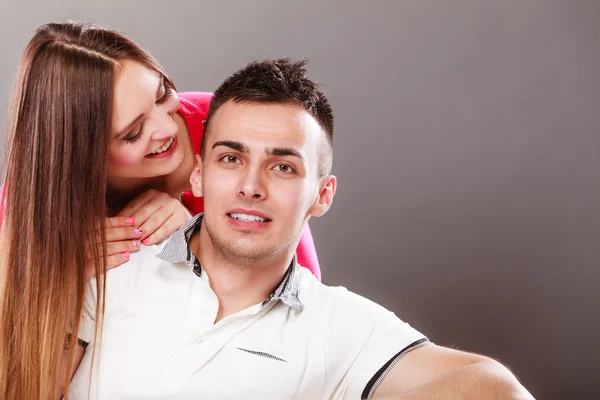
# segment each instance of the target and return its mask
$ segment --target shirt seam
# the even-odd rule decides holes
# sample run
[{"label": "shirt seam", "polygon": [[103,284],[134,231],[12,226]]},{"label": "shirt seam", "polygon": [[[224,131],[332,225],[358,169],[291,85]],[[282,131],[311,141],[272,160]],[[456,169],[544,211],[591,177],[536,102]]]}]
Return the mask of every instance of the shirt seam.
[{"label": "shirt seam", "polygon": [[[388,361],[389,365],[381,372],[376,380],[371,387],[366,397],[364,397],[364,390],[363,392],[363,396],[360,397],[363,399],[370,400],[376,390],[386,377],[392,369],[407,353],[417,348],[430,344],[429,340],[426,338],[422,338],[412,343],[406,347]],[[366,390],[368,386],[368,383],[365,389]]]}]

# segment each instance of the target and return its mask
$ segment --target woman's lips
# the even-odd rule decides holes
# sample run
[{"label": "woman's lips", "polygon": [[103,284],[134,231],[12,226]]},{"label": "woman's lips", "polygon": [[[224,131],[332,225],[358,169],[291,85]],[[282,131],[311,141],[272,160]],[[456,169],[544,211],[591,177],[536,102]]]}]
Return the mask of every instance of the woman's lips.
[{"label": "woman's lips", "polygon": [[149,154],[145,157],[152,158],[162,158],[167,157],[172,153],[175,148],[177,144],[177,138],[178,137],[174,136],[165,141],[165,142],[161,147],[168,143],[169,141],[173,141],[172,142],[168,148],[160,153],[154,154]]}]

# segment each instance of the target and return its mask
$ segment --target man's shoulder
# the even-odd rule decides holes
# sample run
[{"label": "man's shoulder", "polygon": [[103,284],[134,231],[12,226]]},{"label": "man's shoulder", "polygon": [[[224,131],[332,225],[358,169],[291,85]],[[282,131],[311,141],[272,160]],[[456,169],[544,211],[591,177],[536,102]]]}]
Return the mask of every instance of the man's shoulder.
[{"label": "man's shoulder", "polygon": [[166,243],[162,242],[154,245],[140,247],[139,251],[131,253],[129,260],[123,264],[107,271],[106,280],[107,295],[107,309],[123,306],[122,300],[126,298],[131,300],[131,305],[140,303],[137,299],[154,293],[153,288],[168,283],[187,282],[195,277],[191,269],[186,262],[174,263],[163,260],[157,256]]},{"label": "man's shoulder", "polygon": [[[109,275],[115,275],[111,280],[115,280],[117,274],[123,278],[128,276],[134,279],[156,279],[157,276],[154,272],[158,269],[164,269],[168,270],[175,269],[189,269],[186,263],[175,263],[167,261],[158,256],[165,247],[168,242],[168,238],[158,243],[148,246],[142,245],[139,250],[130,254],[129,260],[125,263],[109,271]],[[177,268],[178,265],[182,268]]]},{"label": "man's shoulder", "polygon": [[327,299],[332,300],[344,293],[348,292],[347,288],[340,286],[333,286],[327,285],[318,280],[312,272],[307,268],[301,266],[298,270],[298,286],[299,294],[309,300],[318,300]]},{"label": "man's shoulder", "polygon": [[153,262],[157,262],[157,263],[162,261],[157,256],[164,248],[168,242],[169,238],[167,238],[162,241],[152,245],[147,246],[145,245],[141,245],[139,251],[131,253],[129,262],[134,263],[146,263],[150,261]]},{"label": "man's shoulder", "polygon": [[339,313],[358,312],[382,314],[390,312],[382,306],[360,295],[349,290],[343,286],[333,286],[327,285],[321,282],[313,275],[311,271],[305,268],[300,268],[298,280],[299,296],[300,300],[309,308],[317,308],[321,310],[328,310],[331,312]]}]

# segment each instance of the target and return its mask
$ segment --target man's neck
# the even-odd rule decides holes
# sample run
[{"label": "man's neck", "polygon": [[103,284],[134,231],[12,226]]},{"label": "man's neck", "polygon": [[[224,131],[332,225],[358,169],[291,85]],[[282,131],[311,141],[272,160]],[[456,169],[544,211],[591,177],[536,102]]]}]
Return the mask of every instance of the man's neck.
[{"label": "man's neck", "polygon": [[219,301],[219,309],[215,323],[224,318],[247,308],[265,301],[281,282],[293,258],[295,246],[290,246],[289,250],[281,253],[272,259],[263,261],[258,265],[239,265],[226,260],[217,253],[202,222],[200,232],[195,233],[190,242],[190,248],[199,260],[203,271],[209,277],[210,285]]}]

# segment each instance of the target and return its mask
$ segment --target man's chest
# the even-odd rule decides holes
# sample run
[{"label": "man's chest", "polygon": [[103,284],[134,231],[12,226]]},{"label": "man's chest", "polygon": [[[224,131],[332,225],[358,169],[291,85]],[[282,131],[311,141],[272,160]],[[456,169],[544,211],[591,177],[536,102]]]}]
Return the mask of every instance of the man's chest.
[{"label": "man's chest", "polygon": [[318,326],[306,324],[289,308],[281,304],[268,311],[226,320],[214,325],[210,322],[212,317],[206,308],[189,306],[187,311],[168,315],[138,316],[137,323],[130,318],[111,320],[106,325],[103,339],[99,387],[110,387],[111,396],[118,397],[124,393],[148,393],[148,389],[153,388],[152,393],[163,393],[157,398],[174,398],[187,395],[199,398],[248,398],[275,399],[298,398],[318,398],[318,393],[322,393],[326,376],[325,342],[319,334]]}]

